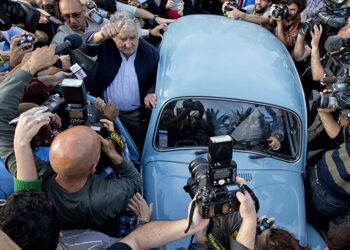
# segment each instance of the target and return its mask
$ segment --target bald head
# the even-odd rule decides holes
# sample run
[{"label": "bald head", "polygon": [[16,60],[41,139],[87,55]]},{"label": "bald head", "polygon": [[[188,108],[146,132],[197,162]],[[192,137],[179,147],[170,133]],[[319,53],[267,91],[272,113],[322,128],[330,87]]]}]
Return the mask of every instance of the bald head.
[{"label": "bald head", "polygon": [[100,140],[96,132],[86,126],[76,126],[66,130],[57,136],[53,142],[50,149],[50,162],[52,167],[57,174],[63,177],[72,178],[80,178],[90,173],[89,171],[98,161],[100,154]]},{"label": "bald head", "polygon": [[59,8],[62,16],[65,20],[65,21],[74,32],[84,32],[87,25],[85,15],[85,10],[83,6],[79,0],[60,0],[59,4]]}]

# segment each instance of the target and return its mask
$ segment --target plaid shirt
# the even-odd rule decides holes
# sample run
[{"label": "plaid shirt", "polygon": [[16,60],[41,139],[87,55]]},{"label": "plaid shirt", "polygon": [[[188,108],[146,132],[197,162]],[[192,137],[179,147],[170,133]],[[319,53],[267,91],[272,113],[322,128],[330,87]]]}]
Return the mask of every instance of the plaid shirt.
[{"label": "plaid shirt", "polygon": [[324,7],[327,5],[322,1],[324,0],[307,0],[306,8],[304,9],[319,9]]},{"label": "plaid shirt", "polygon": [[298,34],[298,27],[301,19],[299,14],[299,16],[296,19],[288,21],[284,20],[283,21],[283,27],[285,38],[287,44],[286,48],[290,51],[292,50],[296,41]]}]

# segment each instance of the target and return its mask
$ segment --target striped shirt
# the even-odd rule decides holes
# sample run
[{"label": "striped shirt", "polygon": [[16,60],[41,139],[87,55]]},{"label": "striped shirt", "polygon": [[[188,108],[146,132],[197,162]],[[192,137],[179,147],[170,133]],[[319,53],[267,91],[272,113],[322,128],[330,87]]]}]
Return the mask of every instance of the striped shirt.
[{"label": "striped shirt", "polygon": [[343,200],[350,200],[350,131],[349,127],[343,127],[340,131],[338,135],[333,139],[334,142],[339,143],[339,146],[335,149],[328,151],[324,153],[321,160],[317,164],[317,172],[320,184],[326,192],[338,199]]}]

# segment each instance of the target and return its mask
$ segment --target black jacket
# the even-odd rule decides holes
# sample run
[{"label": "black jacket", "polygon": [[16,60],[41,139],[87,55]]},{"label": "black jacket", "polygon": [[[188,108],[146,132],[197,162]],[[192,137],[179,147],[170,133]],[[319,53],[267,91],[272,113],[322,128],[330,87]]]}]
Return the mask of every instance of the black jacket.
[{"label": "black jacket", "polygon": [[[103,91],[111,84],[118,72],[122,61],[121,56],[113,40],[112,39],[108,39],[96,46],[88,46],[86,42],[93,33],[94,32],[88,32],[82,35],[83,40],[83,44],[80,49],[89,56],[97,56],[97,60],[93,65],[84,81],[85,81],[87,91],[89,91],[91,95],[98,97],[102,97]],[[154,93],[159,56],[158,51],[153,46],[140,37],[135,62],[135,70],[137,75],[140,95],[140,102],[142,103],[145,96],[149,93]]]}]

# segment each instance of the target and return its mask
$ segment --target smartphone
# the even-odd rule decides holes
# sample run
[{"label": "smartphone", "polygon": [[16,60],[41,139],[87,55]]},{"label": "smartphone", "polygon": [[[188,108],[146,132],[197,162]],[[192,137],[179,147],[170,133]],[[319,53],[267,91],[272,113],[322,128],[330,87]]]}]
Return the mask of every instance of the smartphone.
[{"label": "smartphone", "polygon": [[89,17],[96,23],[100,25],[101,23],[102,25],[103,20],[102,16],[98,13],[97,14],[96,10],[92,10],[89,14]]},{"label": "smartphone", "polygon": [[182,2],[182,0],[173,0],[175,5],[173,5],[175,6],[169,9],[173,10],[177,10],[178,7],[177,7],[180,2]]}]

